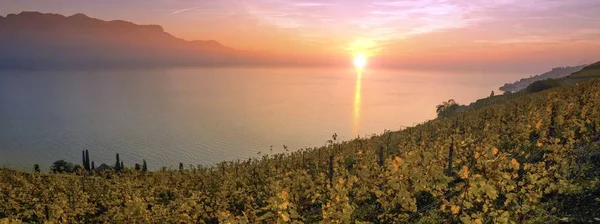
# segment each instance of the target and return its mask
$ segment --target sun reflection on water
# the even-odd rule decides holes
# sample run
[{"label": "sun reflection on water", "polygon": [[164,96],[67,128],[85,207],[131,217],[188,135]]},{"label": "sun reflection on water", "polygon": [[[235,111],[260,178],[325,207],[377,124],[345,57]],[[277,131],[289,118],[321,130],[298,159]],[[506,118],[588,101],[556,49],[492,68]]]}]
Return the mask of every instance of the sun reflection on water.
[{"label": "sun reflection on water", "polygon": [[361,100],[361,88],[362,72],[363,68],[357,68],[357,76],[356,83],[354,100],[353,109],[353,134],[354,136],[359,135],[360,118]]}]

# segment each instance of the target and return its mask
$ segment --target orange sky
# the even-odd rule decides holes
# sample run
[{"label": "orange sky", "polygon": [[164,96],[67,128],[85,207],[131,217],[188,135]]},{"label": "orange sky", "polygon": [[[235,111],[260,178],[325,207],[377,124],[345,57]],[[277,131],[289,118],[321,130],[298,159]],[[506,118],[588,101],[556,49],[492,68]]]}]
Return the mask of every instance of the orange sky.
[{"label": "orange sky", "polygon": [[309,57],[330,58],[334,60],[350,60],[352,54],[360,51],[368,55],[372,64],[400,66],[425,66],[434,62],[444,66],[456,64],[486,64],[498,66],[519,66],[526,62],[541,66],[563,66],[594,62],[600,60],[600,13],[600,0],[573,0],[567,1],[545,0],[418,0],[411,1],[397,0],[362,1],[354,0],[345,1],[337,0],[273,0],[269,1],[247,0],[232,0],[210,1],[186,0],[173,1],[159,0],[134,0],[125,2],[113,0],[93,0],[89,1],[67,0],[44,1],[40,0],[24,0],[18,1],[0,0],[0,14],[17,13],[23,11],[53,12],[68,15],[80,13],[106,20],[122,19],[141,24],[157,24],[163,26],[168,33],[189,40],[204,40],[213,39],[236,49],[271,52]]}]

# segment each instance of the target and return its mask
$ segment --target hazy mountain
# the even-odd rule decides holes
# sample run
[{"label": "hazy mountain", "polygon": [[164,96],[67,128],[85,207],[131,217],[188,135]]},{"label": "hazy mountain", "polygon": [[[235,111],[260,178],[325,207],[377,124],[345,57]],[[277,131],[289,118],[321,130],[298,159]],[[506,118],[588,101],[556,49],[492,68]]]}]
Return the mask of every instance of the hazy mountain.
[{"label": "hazy mountain", "polygon": [[554,68],[550,71],[539,75],[533,76],[529,78],[524,78],[520,80],[513,83],[505,83],[502,87],[498,88],[503,91],[516,92],[526,88],[531,84],[536,81],[548,79],[555,79],[565,77],[586,67],[586,65],[578,65],[580,66],[566,67],[562,67]]},{"label": "hazy mountain", "polygon": [[5,17],[0,16],[0,68],[72,68],[125,67],[180,66],[215,66],[235,64],[261,63],[265,61],[249,52],[239,51],[225,46],[214,40],[202,41],[187,41],[173,36],[165,31],[159,25],[139,25],[124,21],[105,21],[89,17],[83,14],[68,16],[35,12],[23,12],[18,14],[10,14]]}]

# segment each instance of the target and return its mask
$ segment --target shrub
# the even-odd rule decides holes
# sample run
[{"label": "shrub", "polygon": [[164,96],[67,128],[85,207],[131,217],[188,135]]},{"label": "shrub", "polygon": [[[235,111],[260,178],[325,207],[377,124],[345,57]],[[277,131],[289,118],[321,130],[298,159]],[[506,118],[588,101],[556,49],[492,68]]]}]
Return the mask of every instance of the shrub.
[{"label": "shrub", "polygon": [[547,80],[542,80],[536,81],[529,85],[526,89],[528,92],[533,93],[542,91],[548,89],[556,87],[561,86],[561,84],[558,80],[554,79],[545,79]]}]

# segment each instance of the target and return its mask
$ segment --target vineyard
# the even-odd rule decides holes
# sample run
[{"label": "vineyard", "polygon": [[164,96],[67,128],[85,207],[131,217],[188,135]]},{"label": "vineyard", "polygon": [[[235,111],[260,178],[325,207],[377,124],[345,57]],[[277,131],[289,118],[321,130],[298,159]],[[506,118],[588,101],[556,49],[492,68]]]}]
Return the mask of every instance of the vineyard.
[{"label": "vineyard", "polygon": [[211,167],[191,166],[184,169],[147,172],[124,168],[118,172],[108,170],[101,173],[80,172],[76,174],[30,173],[0,168],[0,223],[38,222],[69,223],[527,223],[600,222],[600,115],[600,80],[589,80],[583,82],[523,96],[462,113],[450,118],[442,118],[399,131],[387,131],[380,135],[339,142],[335,134],[327,146],[300,150],[285,154],[266,155],[259,159],[221,163]]}]

